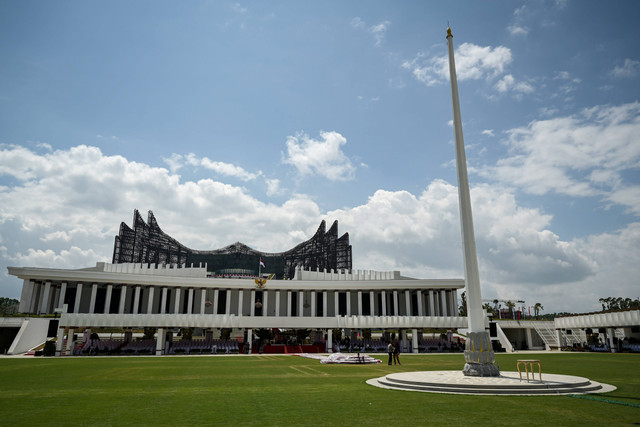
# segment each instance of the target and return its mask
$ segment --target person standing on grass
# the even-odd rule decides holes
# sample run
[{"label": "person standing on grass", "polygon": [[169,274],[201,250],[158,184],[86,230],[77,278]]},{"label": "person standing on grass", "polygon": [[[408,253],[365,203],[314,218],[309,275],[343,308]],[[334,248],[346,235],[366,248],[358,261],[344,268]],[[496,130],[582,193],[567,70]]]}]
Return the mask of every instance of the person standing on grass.
[{"label": "person standing on grass", "polygon": [[393,361],[395,365],[396,363],[399,365],[401,364],[399,360],[400,346],[398,342],[397,341],[393,347]]},{"label": "person standing on grass", "polygon": [[394,352],[394,347],[391,341],[390,340],[387,349],[388,354],[389,358],[388,361],[388,365],[392,365],[393,356]]}]

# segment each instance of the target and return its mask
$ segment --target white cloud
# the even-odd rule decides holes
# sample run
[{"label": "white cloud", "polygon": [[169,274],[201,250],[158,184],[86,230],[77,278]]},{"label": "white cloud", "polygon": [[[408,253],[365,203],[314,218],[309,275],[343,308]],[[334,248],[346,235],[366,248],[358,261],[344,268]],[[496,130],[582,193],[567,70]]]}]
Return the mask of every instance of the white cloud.
[{"label": "white cloud", "polygon": [[577,115],[532,121],[528,126],[509,130],[507,144],[511,153],[507,157],[500,159],[495,166],[484,168],[480,172],[483,176],[521,187],[527,192],[540,195],[552,192],[574,196],[605,196],[612,191],[614,196],[608,196],[611,201],[624,204],[636,213],[640,208],[640,199],[628,196],[634,191],[617,188],[623,171],[637,171],[640,166],[640,146],[637,142],[637,136],[640,132],[640,103],[635,102],[618,106],[598,106],[584,110]]},{"label": "white cloud", "polygon": [[[457,187],[441,180],[432,181],[419,196],[406,191],[376,191],[365,204],[323,213],[315,202],[305,195],[294,195],[280,205],[264,203],[251,196],[242,188],[211,180],[185,181],[165,169],[130,161],[120,156],[106,156],[95,147],[79,146],[39,155],[19,147],[5,147],[0,152],[3,175],[20,176],[29,160],[33,164],[28,177],[0,190],[0,268],[6,272],[6,265],[75,268],[91,266],[97,261],[109,261],[120,221],[129,223],[133,209],[153,209],[164,231],[193,249],[214,249],[239,240],[259,250],[276,252],[288,249],[313,235],[321,219],[340,221],[340,233],[350,232],[355,268],[386,270],[396,269],[411,277],[463,277]],[[640,225],[634,223],[619,231],[567,242],[549,230],[551,217],[535,209],[520,207],[512,190],[496,185],[480,185],[471,190],[484,296],[489,298],[513,295],[531,301],[541,301],[548,311],[563,309],[583,310],[605,293],[632,296],[640,263]],[[13,277],[0,276],[0,294],[18,298],[21,283]],[[616,117],[622,114],[597,110],[588,113],[596,117]],[[341,137],[334,133],[312,143],[322,145]],[[310,138],[294,138],[294,145],[303,149]],[[602,283],[612,283],[605,292]]]},{"label": "white cloud", "polygon": [[243,14],[247,12],[248,10],[246,6],[242,6],[241,4],[236,2],[231,7],[232,10],[237,13]]},{"label": "white cloud", "polygon": [[92,250],[83,250],[75,246],[71,246],[70,249],[57,252],[50,249],[37,249],[29,248],[25,254],[17,253],[9,257],[10,260],[18,265],[22,265],[55,268],[74,268],[78,266],[90,266],[95,264],[95,262],[110,262],[110,256],[96,253]]},{"label": "white cloud", "polygon": [[391,24],[391,22],[387,20],[381,22],[375,25],[373,25],[367,28],[365,22],[359,17],[354,17],[350,22],[351,27],[360,30],[365,31],[373,37],[375,41],[374,45],[377,47],[380,47],[385,38],[387,30]]},{"label": "white cloud", "polygon": [[390,25],[390,21],[384,21],[380,23],[369,28],[369,31],[373,36],[375,40],[375,46],[380,46],[384,40],[387,30]]},{"label": "white cloud", "polygon": [[167,164],[172,172],[176,172],[185,165],[189,165],[195,167],[202,167],[212,171],[220,175],[232,177],[245,181],[250,181],[255,179],[262,175],[261,170],[255,173],[249,172],[238,166],[224,162],[214,161],[206,157],[199,158],[199,157],[192,153],[184,155],[173,153],[171,157],[163,159]]},{"label": "white cloud", "polygon": [[486,136],[493,137],[495,136],[494,131],[491,129],[486,129],[481,132],[481,133]]},{"label": "white cloud", "polygon": [[[483,185],[471,190],[483,293],[487,297],[505,297],[517,289],[517,296],[528,301],[538,300],[543,293],[552,293],[560,290],[565,300],[542,300],[553,311],[553,306],[565,309],[574,302],[568,297],[583,283],[593,290],[597,289],[597,278],[602,278],[601,271],[608,270],[602,263],[598,247],[581,241],[565,241],[549,230],[551,216],[542,214],[539,210],[519,207],[512,192],[502,187]],[[397,269],[412,277],[462,277],[462,255],[457,188],[443,181],[435,180],[419,197],[403,190],[395,192],[378,190],[365,205],[329,212],[326,216],[339,219],[341,228],[349,231],[353,246],[354,268]],[[607,245],[613,245],[623,236],[613,234]],[[621,293],[628,293],[632,284],[621,285]],[[581,299],[581,304],[597,303],[597,298],[592,300]],[[640,258],[640,252],[632,257]]]},{"label": "white cloud", "polygon": [[511,74],[506,75],[500,80],[495,84],[495,88],[501,93],[509,92],[510,91],[521,94],[524,93],[530,93],[534,91],[533,85],[525,82],[517,82]]},{"label": "white cloud", "polygon": [[280,180],[276,179],[266,179],[265,181],[267,185],[267,190],[266,195],[271,196],[282,194],[283,192],[281,188],[281,184]]},{"label": "white cloud", "polygon": [[363,20],[362,22],[362,19],[358,17],[356,17],[352,19],[350,23],[353,28],[359,29],[363,29],[365,28],[365,24]]},{"label": "white cloud", "polygon": [[355,178],[355,168],[350,160],[343,152],[341,148],[347,142],[346,138],[337,132],[320,132],[320,140],[314,139],[303,133],[288,137],[286,142],[287,150],[286,156],[282,162],[294,166],[300,175],[304,177],[314,175],[318,175],[333,181],[346,181]]},{"label": "white cloud", "polygon": [[[483,47],[470,43],[462,43],[456,50],[455,55],[457,78],[461,81],[468,80],[485,79],[489,80],[501,75],[512,61],[511,49],[501,46],[494,47],[488,46]],[[430,86],[448,81],[449,77],[448,59],[447,55],[427,58],[420,54],[412,60],[403,62],[402,67],[411,71],[416,79]]]},{"label": "white cloud", "polygon": [[527,27],[513,24],[507,27],[507,29],[512,36],[524,36],[528,35],[529,31]]},{"label": "white cloud", "polygon": [[610,72],[613,77],[620,78],[630,78],[634,77],[638,75],[640,71],[640,61],[636,61],[628,58],[626,58],[623,65],[619,66],[615,66],[613,70]]},{"label": "white cloud", "polygon": [[53,151],[53,149],[51,145],[47,143],[43,142],[39,142],[35,145],[39,148],[42,148],[46,150],[47,151]]}]

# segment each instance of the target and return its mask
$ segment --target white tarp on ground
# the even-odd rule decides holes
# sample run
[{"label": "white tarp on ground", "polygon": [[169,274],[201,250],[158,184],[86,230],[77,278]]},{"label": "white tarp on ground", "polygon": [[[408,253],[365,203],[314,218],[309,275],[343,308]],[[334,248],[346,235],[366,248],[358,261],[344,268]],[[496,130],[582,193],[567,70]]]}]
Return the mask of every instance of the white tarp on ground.
[{"label": "white tarp on ground", "polygon": [[305,353],[298,354],[298,356],[320,360],[321,363],[328,364],[366,364],[381,363],[381,360],[375,359],[368,355],[361,354],[353,355],[348,355],[341,353],[335,353],[328,356],[324,356],[320,355]]}]

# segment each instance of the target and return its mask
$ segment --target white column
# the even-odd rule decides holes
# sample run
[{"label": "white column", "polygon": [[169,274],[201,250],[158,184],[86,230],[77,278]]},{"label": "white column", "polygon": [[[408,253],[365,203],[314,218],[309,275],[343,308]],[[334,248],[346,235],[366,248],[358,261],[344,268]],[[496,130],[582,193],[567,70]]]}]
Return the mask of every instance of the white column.
[{"label": "white column", "polygon": [[422,316],[424,315],[423,306],[423,299],[422,292],[423,291],[419,290],[417,292],[417,298],[418,312],[418,316]]},{"label": "white column", "polygon": [[412,315],[411,308],[411,295],[409,290],[405,290],[405,296],[406,312],[405,316],[410,316]]},{"label": "white column", "polygon": [[558,345],[560,348],[564,347],[563,339],[562,338],[562,334],[560,329],[556,329],[555,331],[556,335],[556,340],[557,338]]},{"label": "white column", "polygon": [[287,317],[291,317],[292,309],[291,310],[292,304],[292,293],[289,289],[287,292]]},{"label": "white column", "polygon": [[[213,310],[212,312],[214,315],[217,314],[219,301],[219,289],[215,289],[214,292],[213,306]],[[201,312],[204,313],[204,310]]]},{"label": "white column", "polygon": [[332,334],[333,330],[330,328],[328,329],[327,330],[327,349],[326,349],[328,353],[332,353],[333,351]]},{"label": "white column", "polygon": [[42,303],[42,299],[44,292],[44,288],[45,284],[42,282],[38,283],[36,283],[36,295],[34,299],[34,304],[33,309],[32,311],[37,314],[42,310],[40,310]]},{"label": "white column", "polygon": [[429,290],[429,310],[430,316],[435,316],[438,314],[435,312],[434,297],[433,290]]},{"label": "white column", "polygon": [[62,308],[64,304],[65,297],[66,295],[67,283],[68,282],[64,281],[61,284],[61,288],[59,297],[56,308]]},{"label": "white column", "polygon": [[335,310],[335,314],[337,317],[340,313],[339,312],[339,291],[337,290],[335,291],[334,292],[334,298]]},{"label": "white column", "polygon": [[262,305],[263,303],[262,310],[263,316],[268,316],[268,292],[267,290],[263,290]]},{"label": "white column", "polygon": [[457,290],[455,289],[454,288],[451,292],[452,299],[453,303],[453,307],[452,316],[459,316],[458,304],[457,295]]},{"label": "white column", "polygon": [[314,290],[312,291],[311,292],[311,317],[316,317],[316,291]]},{"label": "white column", "polygon": [[251,289],[250,294],[250,316],[254,316],[256,297],[255,293],[255,289]]},{"label": "white column", "polygon": [[23,284],[18,311],[21,313],[25,313],[29,311],[30,304],[33,291],[33,281],[27,279],[23,279]]},{"label": "white column", "polygon": [[530,351],[533,344],[531,330],[530,328],[525,328],[525,334],[527,346]]},{"label": "white column", "polygon": [[194,289],[193,288],[189,288],[188,293],[188,297],[187,314],[192,314],[193,312],[194,291]]},{"label": "white column", "polygon": [[48,305],[51,287],[51,283],[52,282],[48,281],[45,283],[43,296],[41,302],[40,313],[45,314],[49,313],[48,312]]},{"label": "white column", "polygon": [[448,316],[447,306],[446,299],[446,294],[444,290],[441,290],[440,293],[440,297],[441,315],[444,316]]},{"label": "white column", "polygon": [[252,330],[251,328],[247,330],[247,338],[249,346],[249,354],[252,354],[252,350],[253,338]]},{"label": "white column", "polygon": [[357,291],[358,307],[358,315],[361,316],[362,316],[362,291],[360,290]]},{"label": "white column", "polygon": [[[206,290],[205,288],[201,288],[200,305],[200,313],[198,314],[205,314],[206,302]],[[215,304],[213,313],[216,314],[217,307]]]},{"label": "white column", "polygon": [[134,294],[133,314],[138,314],[140,299],[141,286],[138,285],[135,287]]},{"label": "white column", "polygon": [[168,291],[167,287],[163,287],[162,289],[161,300],[160,314],[165,314],[166,312],[167,292]]},{"label": "white column", "polygon": [[398,291],[394,289],[393,294],[394,313],[395,316],[398,316],[399,314],[398,294]]},{"label": "white column", "polygon": [[162,328],[158,328],[157,333],[156,354],[158,356],[162,355],[165,345],[166,337],[165,330]]},{"label": "white column", "polygon": [[67,340],[65,352],[66,355],[72,355],[72,352],[74,348],[74,342],[73,338],[75,333],[75,329],[71,328],[70,328],[67,334]]},{"label": "white column", "polygon": [[327,291],[323,291],[323,317],[327,317],[328,315],[328,293]]},{"label": "white column", "polygon": [[386,304],[386,291],[382,290],[384,291],[381,291],[382,307],[382,316],[386,316],[387,315]]},{"label": "white column", "polygon": [[304,291],[300,290],[298,292],[298,301],[299,299],[298,306],[298,315],[299,317],[303,317],[304,315]]},{"label": "white column", "polygon": [[39,302],[38,297],[40,290],[40,284],[34,281],[31,281],[32,285],[31,294],[30,293],[29,303],[28,307],[26,311],[30,313],[37,313],[37,311],[39,307],[38,302]]},{"label": "white column", "polygon": [[61,356],[62,354],[64,340],[64,336],[65,328],[61,327],[62,328],[58,328],[57,341],[56,340],[55,356]]},{"label": "white column", "polygon": [[76,296],[75,295],[74,309],[73,313],[78,313],[79,311],[81,299],[82,289],[82,283],[77,283]]},{"label": "white column", "polygon": [[175,291],[175,297],[174,310],[174,314],[181,314],[181,307],[180,303],[181,297],[181,288],[176,286]]},{"label": "white column", "polygon": [[93,282],[91,294],[90,303],[89,313],[92,314],[95,312],[95,306],[97,291],[98,284]]},{"label": "white column", "polygon": [[121,287],[120,301],[119,302],[118,314],[124,314],[125,305],[127,290],[128,289],[126,284],[122,284]]},{"label": "white column", "polygon": [[239,292],[238,301],[238,316],[242,316],[243,314],[242,308],[243,306],[243,296],[244,292],[243,289],[241,289],[237,292]]},{"label": "white column", "polygon": [[351,292],[352,291],[348,290],[346,292],[346,314],[347,316],[351,316]]},{"label": "white column", "polygon": [[412,329],[412,352],[415,353],[419,353],[418,331],[417,329]]},{"label": "white column", "polygon": [[105,302],[104,312],[105,314],[109,314],[111,301],[113,286],[112,284],[108,284],[106,293]]},{"label": "white column", "polygon": [[[613,328],[606,328],[607,342],[609,346],[610,349],[616,349],[616,348],[613,341],[615,334],[615,329]],[[529,333],[528,340],[530,337],[530,331]],[[529,349],[531,346],[530,344]]]},{"label": "white column", "polygon": [[370,306],[370,315],[373,316],[375,315],[375,305],[376,307],[375,300],[375,292],[374,290],[370,290],[369,292]]},{"label": "white column", "polygon": [[153,308],[154,292],[155,286],[150,286],[149,288],[147,308],[146,314],[150,314],[153,312]]},{"label": "white column", "polygon": [[230,315],[231,313],[231,291],[232,290],[228,289],[226,291],[226,302],[225,313],[226,315]]}]

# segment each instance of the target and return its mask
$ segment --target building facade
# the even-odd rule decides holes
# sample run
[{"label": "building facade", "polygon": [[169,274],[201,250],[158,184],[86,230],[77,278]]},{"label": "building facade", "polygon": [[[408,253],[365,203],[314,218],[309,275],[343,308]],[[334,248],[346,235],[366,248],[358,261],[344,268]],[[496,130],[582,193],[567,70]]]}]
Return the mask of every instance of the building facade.
[{"label": "building facade", "polygon": [[123,264],[97,263],[95,267],[75,270],[25,267],[9,267],[9,273],[24,280],[19,310],[25,313],[48,314],[59,312],[59,351],[63,352],[63,336],[90,328],[158,328],[158,354],[163,354],[165,331],[177,328],[201,328],[205,330],[228,328],[250,331],[257,328],[314,329],[327,335],[327,349],[332,349],[332,329],[362,330],[373,329],[410,330],[416,341],[418,328],[466,328],[466,317],[458,317],[457,292],[465,286],[461,279],[413,279],[401,276],[399,272],[356,271],[350,272],[295,270],[292,280],[269,280],[262,284],[246,278],[213,278],[205,266],[190,267],[173,265]]},{"label": "building facade", "polygon": [[[73,337],[76,332],[99,328],[119,328],[123,330],[157,329],[157,355],[165,351],[166,333],[185,328],[197,328],[210,337],[224,329],[231,329],[249,336],[254,329],[314,330],[317,336],[326,337],[326,349],[332,351],[332,331],[336,329],[348,331],[382,330],[403,331],[402,338],[406,342],[406,331],[411,331],[412,340],[417,341],[418,331],[425,328],[457,329],[467,327],[467,318],[458,316],[457,292],[465,286],[462,279],[415,279],[404,277],[397,271],[388,272],[353,270],[348,233],[338,238],[337,220],[328,231],[323,221],[313,237],[288,251],[277,253],[258,252],[239,242],[219,250],[199,251],[188,248],[163,232],[150,211],[146,224],[136,209],[132,228],[122,223],[114,244],[113,263],[98,262],[93,268],[65,269],[26,267],[9,267],[9,273],[23,280],[19,311],[28,314],[44,315],[60,313],[59,321],[51,328],[57,328],[59,355],[74,347],[70,339],[64,347],[64,336]],[[261,261],[266,265],[258,276]]]}]

